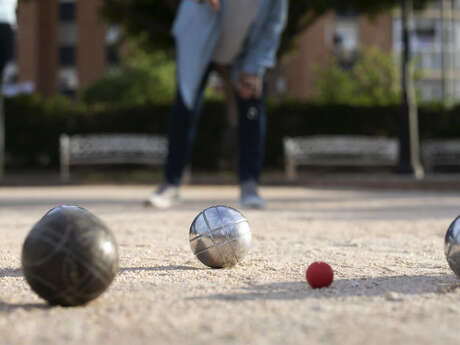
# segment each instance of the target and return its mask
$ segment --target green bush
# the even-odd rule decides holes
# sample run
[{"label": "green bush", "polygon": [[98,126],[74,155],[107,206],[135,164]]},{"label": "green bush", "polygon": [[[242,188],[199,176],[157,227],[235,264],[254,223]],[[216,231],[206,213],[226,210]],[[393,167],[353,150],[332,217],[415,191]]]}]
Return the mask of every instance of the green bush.
[{"label": "green bush", "polygon": [[[6,146],[9,168],[37,167],[42,166],[57,167],[59,162],[58,147],[60,134],[115,133],[142,133],[167,135],[171,107],[169,103],[106,109],[100,109],[71,102],[61,98],[43,100],[37,96],[22,96],[6,100]],[[359,107],[346,105],[324,105],[297,101],[268,103],[268,114],[265,167],[270,168],[281,169],[283,165],[282,139],[286,136],[295,136],[324,134],[363,135],[397,137],[400,112],[400,106]],[[219,160],[224,146],[222,142],[226,130],[225,103],[218,101],[208,101],[203,108],[194,149],[192,164],[195,169],[216,171],[219,167]],[[422,139],[436,137],[460,137],[460,106],[448,109],[439,106],[431,106],[419,108],[420,135]]]},{"label": "green bush", "polygon": [[89,105],[108,108],[124,106],[135,106],[150,103],[169,102],[174,98],[175,82],[175,65],[173,59],[165,53],[161,52],[148,53],[138,48],[133,44],[128,47],[129,53],[124,57],[120,67],[110,70],[99,80],[86,89],[82,94],[82,101]]},{"label": "green bush", "polygon": [[397,104],[400,100],[399,75],[397,67],[391,55],[385,53],[378,48],[371,48],[366,50],[361,51],[357,61],[353,67],[349,69],[342,69],[334,59],[332,65],[319,69],[315,84],[316,98],[319,102],[327,104],[342,104],[360,106],[381,106]]}]

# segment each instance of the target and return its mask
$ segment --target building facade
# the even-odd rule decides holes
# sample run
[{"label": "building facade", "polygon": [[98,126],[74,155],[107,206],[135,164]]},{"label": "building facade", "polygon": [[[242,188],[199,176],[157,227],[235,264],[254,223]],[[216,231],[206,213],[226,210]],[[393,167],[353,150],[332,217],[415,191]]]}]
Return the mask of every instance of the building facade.
[{"label": "building facade", "polygon": [[[21,1],[18,9],[17,46],[16,62],[8,70],[16,74],[15,82],[32,82],[39,93],[46,96],[59,92],[72,95],[84,89],[101,76],[109,66],[117,62],[118,57],[114,47],[119,33],[102,21],[100,14],[102,0],[31,0],[26,2]],[[330,65],[331,57],[340,55],[340,60],[345,64],[354,62],[358,49],[375,46],[394,56],[398,62],[401,52],[401,20],[399,10],[370,19],[350,13],[330,13],[320,18],[300,36],[297,50],[283,59],[282,64],[273,72],[271,93],[280,97],[312,98],[315,94],[315,81],[318,68]],[[417,83],[424,100],[449,100],[453,102],[460,100],[460,0],[436,0],[426,9],[416,12],[414,25],[413,50],[416,66],[422,77]]]},{"label": "building facade", "polygon": [[19,82],[32,82],[39,93],[45,96],[53,95],[58,92],[71,95],[86,87],[99,78],[104,72],[107,66],[111,64],[115,58],[113,52],[113,30],[106,25],[101,18],[100,11],[103,0],[80,1],[74,0],[33,0],[26,2],[19,2],[18,14],[17,41],[17,58],[16,62],[17,78]]},{"label": "building facade", "polygon": [[[415,67],[421,74],[421,79],[417,82],[422,98],[427,101],[440,100],[450,103],[460,100],[460,0],[438,0],[429,4],[428,8],[415,12],[415,21],[413,25],[414,33],[412,39],[412,49]],[[393,51],[396,58],[401,54],[401,19],[399,11],[395,11],[393,18]]]},{"label": "building facade", "polygon": [[311,99],[315,94],[315,82],[318,68],[330,65],[332,57],[339,55],[344,63],[352,62],[359,49],[373,46],[377,46],[387,53],[391,53],[393,47],[392,24],[392,18],[391,14],[382,15],[372,19],[348,13],[330,13],[320,18],[299,37],[297,50],[283,59],[281,66],[275,71],[274,82],[274,93],[283,96]]},{"label": "building facade", "polygon": [[[402,48],[402,34],[401,15],[399,9],[390,13],[381,15],[371,19],[350,14],[331,13],[321,18],[299,38],[299,50],[283,61],[283,66],[275,73],[275,93],[304,98],[310,98],[314,97],[315,90],[314,86],[317,68],[327,66],[332,56],[337,56],[338,43],[345,56],[353,57],[358,49],[375,46],[392,55],[399,64]],[[460,0],[435,0],[425,9],[415,9],[413,26],[412,49],[415,67],[418,76],[417,86],[423,101],[443,101],[447,103],[460,101]]]}]

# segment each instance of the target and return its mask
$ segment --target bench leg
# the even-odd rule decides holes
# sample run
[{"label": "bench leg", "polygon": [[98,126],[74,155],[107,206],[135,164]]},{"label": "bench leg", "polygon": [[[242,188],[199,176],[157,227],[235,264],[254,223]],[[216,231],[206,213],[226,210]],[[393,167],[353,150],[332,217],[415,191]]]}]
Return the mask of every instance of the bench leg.
[{"label": "bench leg", "polygon": [[182,181],[182,185],[189,185],[191,182],[191,166],[187,166],[183,174]]},{"label": "bench leg", "polygon": [[432,173],[434,168],[433,164],[430,162],[426,161],[425,163],[424,161],[424,169],[426,173]]},{"label": "bench leg", "polygon": [[68,136],[66,135],[61,135],[60,140],[60,177],[62,182],[68,182],[70,178],[69,166],[70,160],[69,156],[70,144],[70,140]]},{"label": "bench leg", "polygon": [[61,165],[60,176],[62,182],[68,182],[70,179],[69,166],[67,165]]},{"label": "bench leg", "polygon": [[288,181],[293,181],[297,179],[296,165],[295,164],[294,160],[289,156],[286,157],[285,168],[285,175]]}]

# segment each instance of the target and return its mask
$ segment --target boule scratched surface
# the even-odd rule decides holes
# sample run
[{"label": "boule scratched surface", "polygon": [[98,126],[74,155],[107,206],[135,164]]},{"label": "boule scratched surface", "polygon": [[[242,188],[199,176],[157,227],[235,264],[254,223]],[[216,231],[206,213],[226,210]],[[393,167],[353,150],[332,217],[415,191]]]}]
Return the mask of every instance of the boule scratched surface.
[{"label": "boule scratched surface", "polygon": [[455,274],[460,278],[460,217],[457,217],[451,224],[449,227],[445,237],[445,253],[447,261],[450,267]]},{"label": "boule scratched surface", "polygon": [[118,248],[114,235],[101,220],[84,208],[72,205],[62,205],[48,211],[33,227],[24,242],[22,250],[22,269],[27,282],[36,293],[52,305],[75,306],[84,304],[94,299],[106,290],[113,280],[118,270]]},{"label": "boule scratched surface", "polygon": [[222,268],[235,266],[239,262],[246,256],[250,249],[252,238],[249,224],[246,218],[236,209],[231,207],[218,205],[209,207],[199,213],[192,222],[189,232],[189,238],[192,251],[202,263],[212,268]]}]

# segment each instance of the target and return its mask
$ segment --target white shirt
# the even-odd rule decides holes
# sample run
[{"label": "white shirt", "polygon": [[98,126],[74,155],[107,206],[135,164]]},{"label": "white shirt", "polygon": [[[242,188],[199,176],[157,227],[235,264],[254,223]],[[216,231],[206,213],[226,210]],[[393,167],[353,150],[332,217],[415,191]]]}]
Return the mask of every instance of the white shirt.
[{"label": "white shirt", "polygon": [[17,0],[0,0],[0,23],[7,23],[11,25],[15,25],[16,23],[16,12]]},{"label": "white shirt", "polygon": [[226,65],[231,64],[240,53],[250,28],[257,16],[261,4],[261,0],[228,0],[222,14],[221,31],[218,43],[214,52],[213,61],[219,64]]}]

